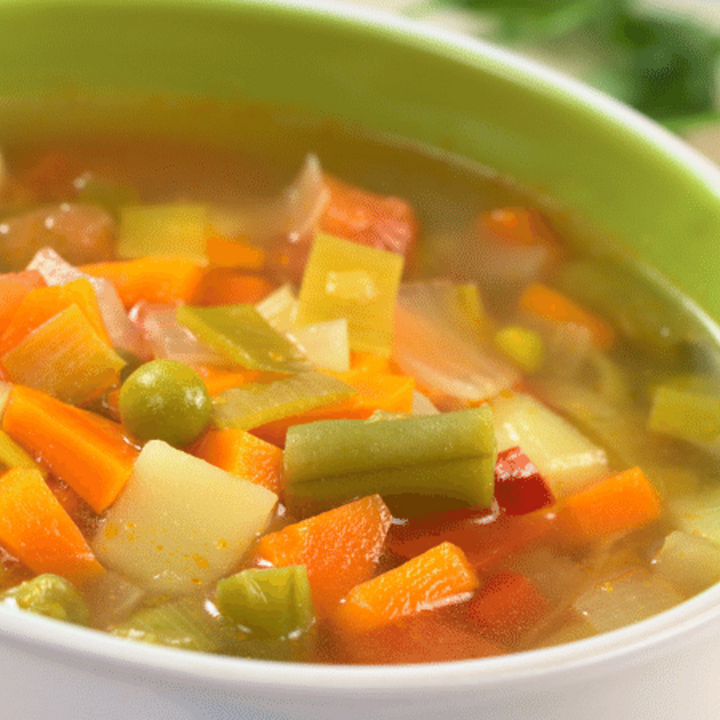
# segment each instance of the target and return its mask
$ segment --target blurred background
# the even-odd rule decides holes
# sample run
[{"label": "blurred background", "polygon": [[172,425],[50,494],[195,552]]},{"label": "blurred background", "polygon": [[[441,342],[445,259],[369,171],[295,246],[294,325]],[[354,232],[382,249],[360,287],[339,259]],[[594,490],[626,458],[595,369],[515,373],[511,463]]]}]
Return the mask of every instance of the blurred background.
[{"label": "blurred background", "polygon": [[374,7],[487,39],[544,62],[618,98],[679,134],[720,165],[720,0],[336,0],[345,4]]}]

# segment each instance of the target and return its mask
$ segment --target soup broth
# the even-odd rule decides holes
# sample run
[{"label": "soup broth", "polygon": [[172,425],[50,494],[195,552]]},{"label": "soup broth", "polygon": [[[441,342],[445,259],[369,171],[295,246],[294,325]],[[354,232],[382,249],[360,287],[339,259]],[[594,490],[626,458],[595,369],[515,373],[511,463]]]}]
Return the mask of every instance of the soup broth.
[{"label": "soup broth", "polygon": [[268,122],[265,146],[232,149],[138,135],[65,137],[3,147],[4,174],[0,175],[0,365],[3,370],[0,511],[3,603],[134,640],[241,657],[320,663],[373,664],[446,661],[493,656],[573,641],[645,619],[683,601],[720,580],[719,468],[720,406],[716,338],[681,298],[584,228],[572,213],[496,174],[446,154],[368,137],[331,123],[289,127]]}]

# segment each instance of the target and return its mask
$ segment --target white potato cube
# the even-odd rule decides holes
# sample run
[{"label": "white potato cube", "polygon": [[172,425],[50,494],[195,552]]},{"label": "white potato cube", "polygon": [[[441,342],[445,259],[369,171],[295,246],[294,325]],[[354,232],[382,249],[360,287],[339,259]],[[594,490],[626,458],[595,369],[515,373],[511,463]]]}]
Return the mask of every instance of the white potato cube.
[{"label": "white potato cube", "polygon": [[95,553],[102,564],[124,574],[150,590],[175,594],[184,594],[207,586],[231,570],[244,554],[255,537],[266,527],[278,499],[271,491],[215,467],[161,441],[147,442],[137,459],[133,474],[116,502],[110,509],[92,544]]}]

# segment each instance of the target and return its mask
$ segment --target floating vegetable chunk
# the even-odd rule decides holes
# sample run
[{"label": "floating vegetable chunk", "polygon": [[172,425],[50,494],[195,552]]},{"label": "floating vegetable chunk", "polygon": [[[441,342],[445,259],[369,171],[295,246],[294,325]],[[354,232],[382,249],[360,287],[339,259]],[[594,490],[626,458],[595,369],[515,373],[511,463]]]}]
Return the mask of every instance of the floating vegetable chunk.
[{"label": "floating vegetable chunk", "polygon": [[102,563],[158,591],[182,595],[204,587],[226,573],[239,561],[257,534],[264,529],[277,502],[277,496],[259,485],[248,482],[157,440],[146,443],[136,462],[134,471],[121,496],[107,513],[102,527],[93,540],[93,546]]},{"label": "floating vegetable chunk", "polygon": [[87,604],[77,589],[73,584],[63,577],[49,573],[45,573],[25,582],[3,594],[4,598],[12,599],[18,607],[24,610],[56,619],[82,625],[88,625],[90,620],[90,614]]},{"label": "floating vegetable chunk", "polygon": [[285,451],[286,501],[291,508],[306,514],[351,500],[355,497],[378,493],[386,499],[393,497],[398,508],[395,512],[412,511],[412,505],[402,501],[403,496],[422,495],[456,500],[472,506],[488,507],[492,500],[496,454],[491,411],[485,407],[431,416],[414,416],[395,421],[330,420],[294,426],[288,432]]},{"label": "floating vegetable chunk", "polygon": [[394,306],[403,267],[402,257],[396,254],[364,246],[324,234],[319,234],[314,241],[301,286],[297,316],[298,326],[343,318],[347,320],[351,349],[389,356],[391,349]]}]

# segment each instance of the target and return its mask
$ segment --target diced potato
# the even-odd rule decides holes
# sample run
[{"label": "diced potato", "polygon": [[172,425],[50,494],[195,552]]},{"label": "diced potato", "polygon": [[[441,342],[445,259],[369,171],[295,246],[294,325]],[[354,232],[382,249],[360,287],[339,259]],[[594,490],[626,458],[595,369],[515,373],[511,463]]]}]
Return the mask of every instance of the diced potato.
[{"label": "diced potato", "polygon": [[667,536],[663,545],[654,559],[654,569],[667,580],[689,595],[697,594],[720,580],[720,546],[704,538],[688,534],[681,531],[674,531]]},{"label": "diced potato", "polygon": [[256,535],[264,529],[277,502],[277,496],[261,486],[241,479],[160,441],[151,441],[145,445],[136,462],[135,469],[122,494],[110,510],[92,545],[101,563],[154,590],[174,594],[183,594],[206,586],[228,572],[241,558]]},{"label": "diced potato", "polygon": [[561,498],[575,493],[595,481],[608,474],[608,460],[605,450],[597,446],[561,417],[532,397],[521,393],[515,393],[509,396],[500,396],[492,402],[498,451],[502,452],[516,446],[520,446],[549,484],[556,498]]}]

